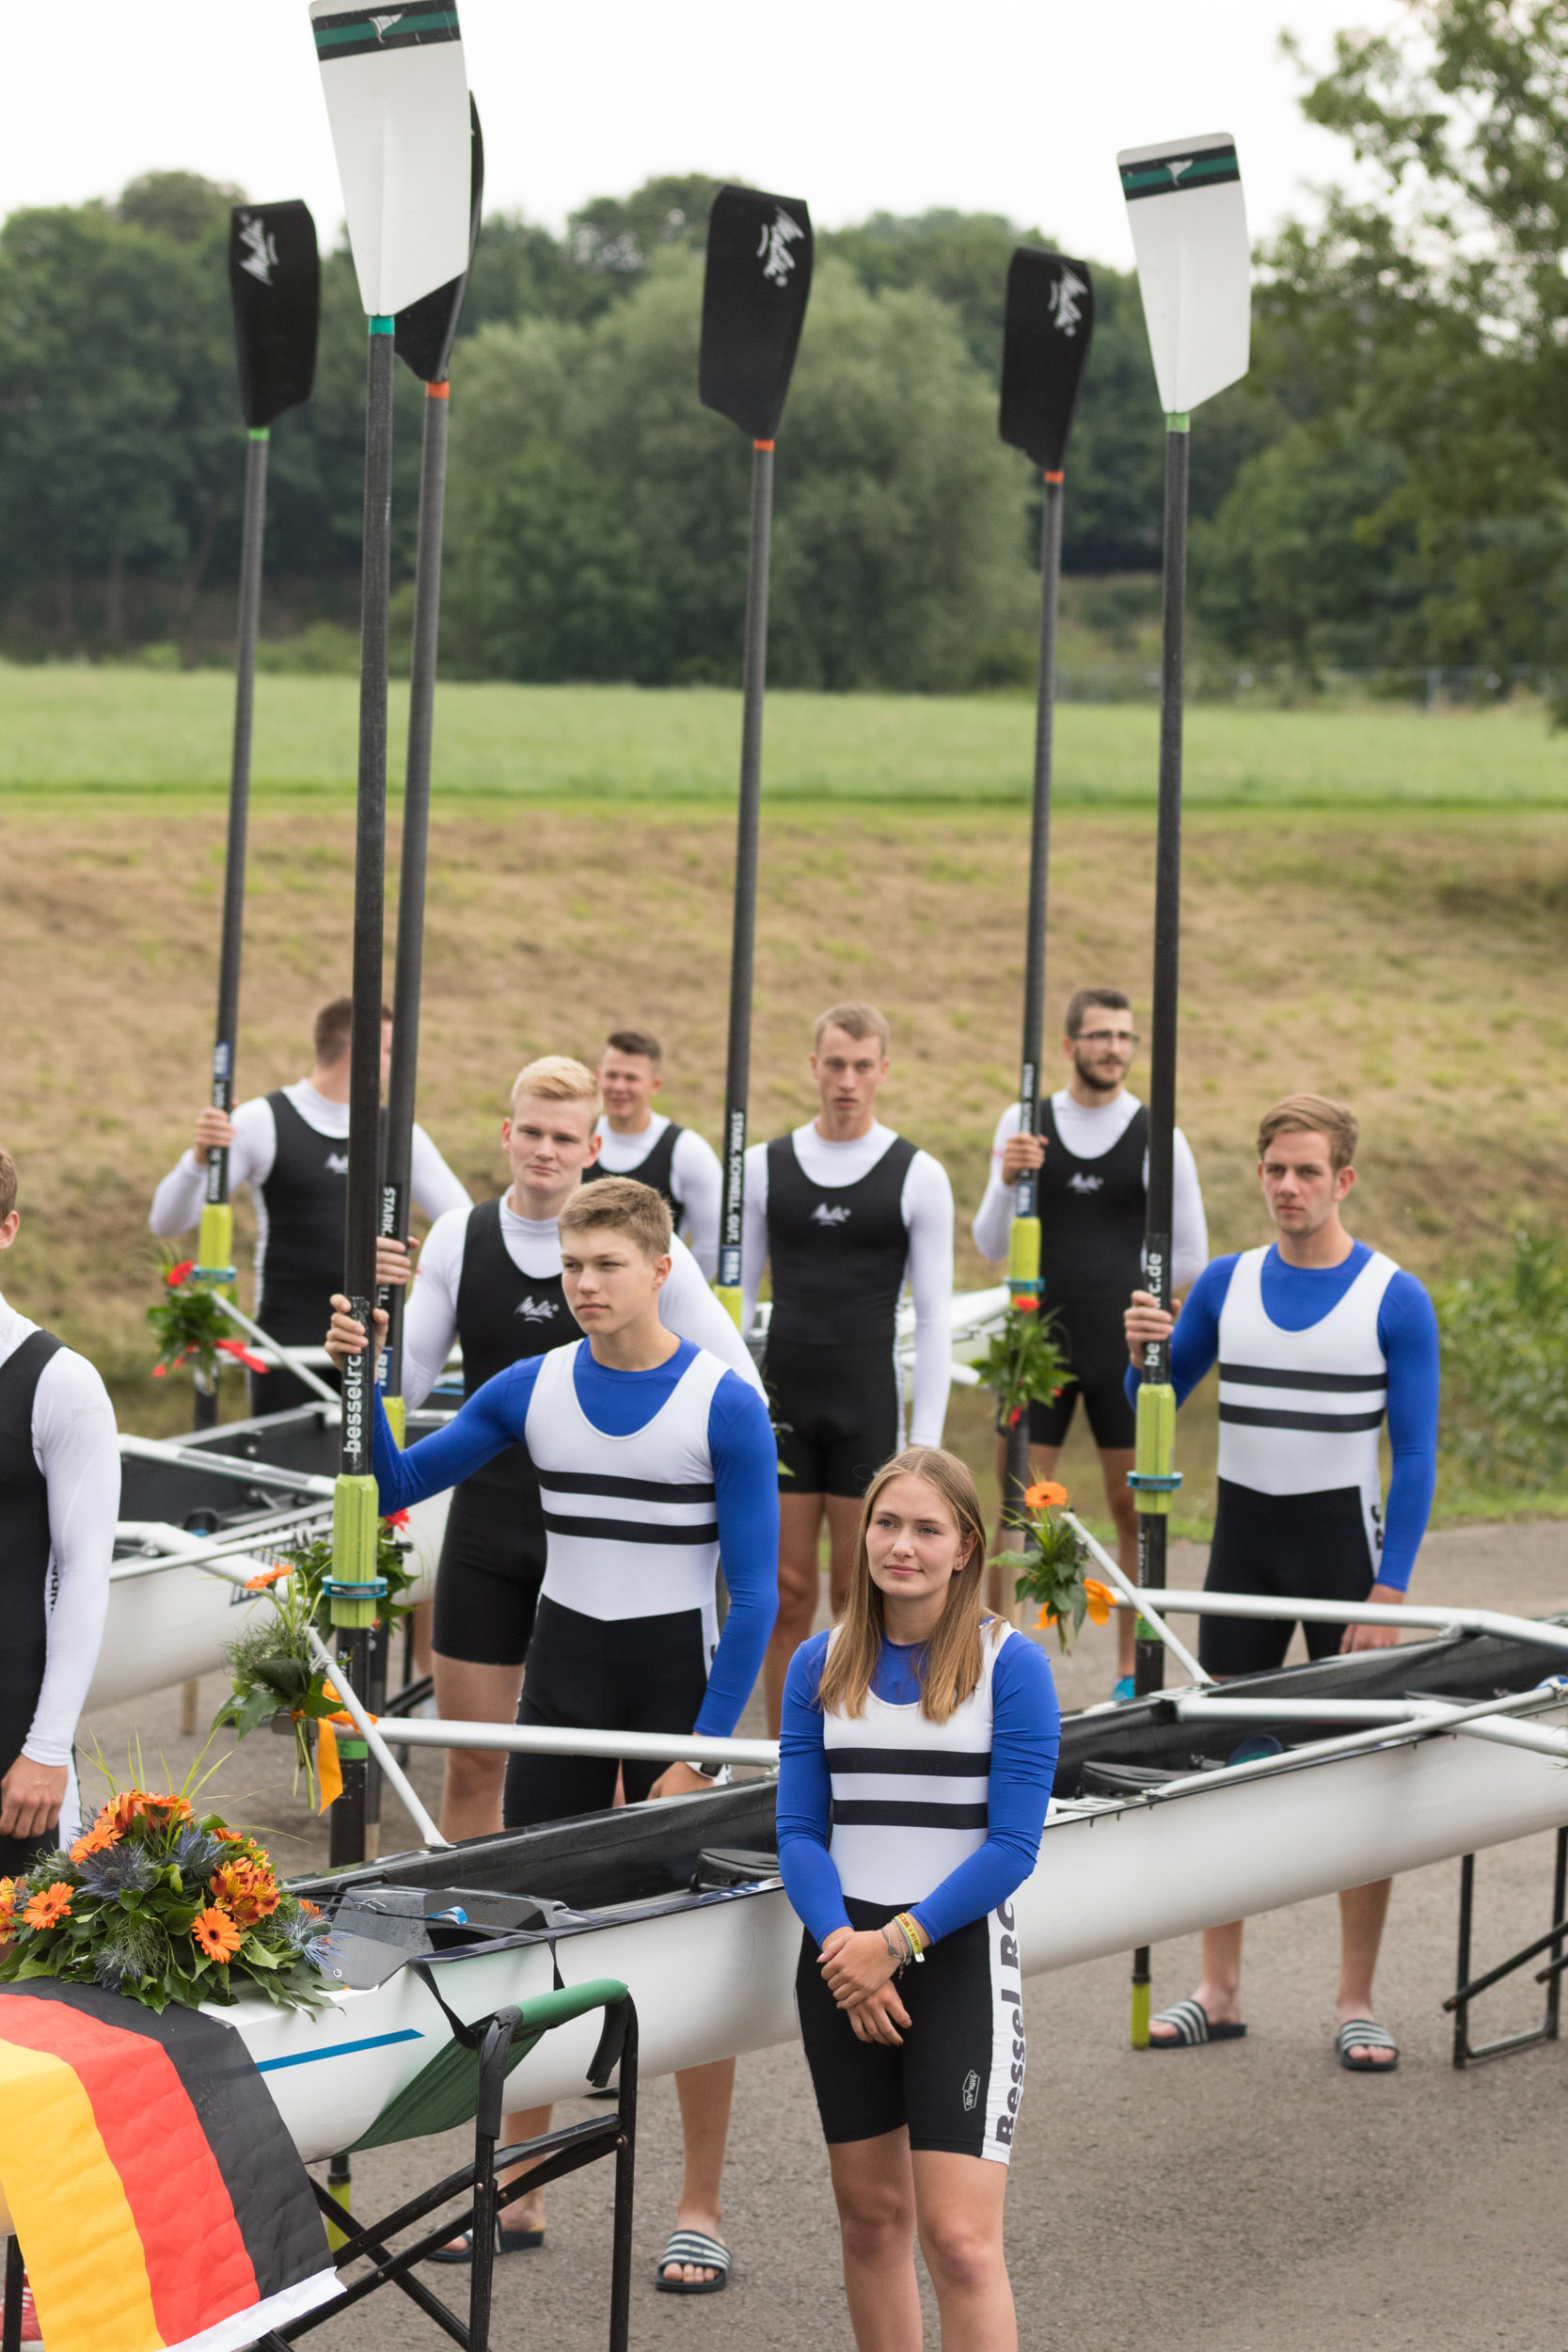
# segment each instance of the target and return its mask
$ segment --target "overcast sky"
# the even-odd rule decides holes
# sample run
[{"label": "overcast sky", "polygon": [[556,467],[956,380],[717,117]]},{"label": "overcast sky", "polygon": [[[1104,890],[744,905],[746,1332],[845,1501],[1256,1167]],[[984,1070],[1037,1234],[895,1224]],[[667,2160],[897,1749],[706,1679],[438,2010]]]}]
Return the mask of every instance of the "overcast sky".
[{"label": "overcast sky", "polygon": [[[470,77],[485,130],[487,209],[516,208],[556,226],[589,195],[626,192],[657,171],[709,170],[806,198],[823,226],[938,205],[1002,212],[1086,256],[1127,265],[1132,256],[1113,159],[1118,147],[1224,129],[1238,138],[1253,230],[1263,233],[1345,165],[1343,145],[1300,120],[1298,73],[1278,50],[1283,26],[1298,33],[1313,61],[1326,61],[1335,29],[1403,19],[1402,0],[798,0],[788,8],[732,0],[605,0],[542,8],[522,0],[459,0]],[[110,194],[140,171],[185,167],[264,199],[304,195],[329,234],[341,212],[304,0],[72,0],[70,7],[8,8],[0,128],[0,211]]]}]

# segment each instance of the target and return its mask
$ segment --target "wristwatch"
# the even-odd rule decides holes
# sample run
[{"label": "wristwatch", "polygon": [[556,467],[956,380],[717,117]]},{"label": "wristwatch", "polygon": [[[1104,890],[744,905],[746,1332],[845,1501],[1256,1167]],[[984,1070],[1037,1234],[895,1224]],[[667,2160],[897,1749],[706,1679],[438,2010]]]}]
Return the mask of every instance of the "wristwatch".
[{"label": "wristwatch", "polygon": [[686,1768],[708,1781],[717,1781],[726,1769],[722,1762],[691,1760],[687,1762]]}]

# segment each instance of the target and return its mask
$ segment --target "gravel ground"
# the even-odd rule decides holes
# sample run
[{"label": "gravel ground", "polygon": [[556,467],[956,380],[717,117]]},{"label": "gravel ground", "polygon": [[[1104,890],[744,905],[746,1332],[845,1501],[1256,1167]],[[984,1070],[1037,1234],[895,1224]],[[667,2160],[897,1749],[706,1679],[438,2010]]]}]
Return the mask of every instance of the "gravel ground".
[{"label": "gravel ground", "polygon": [[[1009,2259],[1024,2346],[1114,2352],[1156,2334],[1164,2352],[1402,2352],[1408,2346],[1562,2352],[1568,2268],[1560,2207],[1566,2054],[1550,2044],[1456,2075],[1441,2000],[1452,1985],[1458,1863],[1408,1875],[1396,1890],[1379,1983],[1381,2013],[1401,2038],[1404,2062],[1388,2082],[1345,2074],[1332,2058],[1337,1907],[1327,1899],[1262,1917],[1249,1932],[1246,2042],[1155,2059],[1128,2048],[1126,1963],[1101,1962],[1026,1983],[1031,2063],[1009,2195]],[[680,2142],[672,2084],[645,2085],[639,2138],[634,2344],[761,2352],[849,2346],[827,2171],[803,2058],[794,2045],[745,2058],[739,2070],[725,2214],[736,2270],[723,2297],[685,2301],[653,2292],[653,2260],[673,2220]],[[610,2169],[604,2166],[552,2190],[547,2249],[499,2265],[494,2345],[584,2352],[605,2340]],[[1568,1549],[1560,1525],[1449,1531],[1428,1538],[1418,1575],[1423,1597],[1533,1612],[1568,1605]],[[261,1735],[234,1752],[224,1740],[212,1801],[266,1834],[283,1868],[304,1868],[325,1857],[323,1831],[290,1789],[286,1748]],[[1551,1839],[1534,1838],[1488,1853],[1479,1867],[1477,1967],[1541,1932],[1549,1919]],[[159,1756],[178,1776],[199,1743],[180,1734],[177,1692],[90,1719],[84,1730],[113,1770],[138,1731],[148,1770]],[[324,2352],[424,2351],[448,2340],[401,2296],[386,2293],[314,2334]],[[464,2134],[357,2159],[355,2203],[369,2216],[466,2157]],[[1533,2023],[1540,1996],[1527,1970],[1477,2010],[1478,2037]],[[1108,1653],[1101,1634],[1058,1673],[1067,1705],[1104,1696]],[[1156,1951],[1156,1999],[1175,1999],[1196,1981],[1196,1940]],[[1172,1582],[1199,1581],[1202,1552],[1174,1547]],[[402,1812],[388,1798],[386,1847],[404,1842]],[[433,1805],[439,1769],[423,1757],[415,1774]],[[216,1679],[202,1687],[204,1723],[221,1695]]]}]

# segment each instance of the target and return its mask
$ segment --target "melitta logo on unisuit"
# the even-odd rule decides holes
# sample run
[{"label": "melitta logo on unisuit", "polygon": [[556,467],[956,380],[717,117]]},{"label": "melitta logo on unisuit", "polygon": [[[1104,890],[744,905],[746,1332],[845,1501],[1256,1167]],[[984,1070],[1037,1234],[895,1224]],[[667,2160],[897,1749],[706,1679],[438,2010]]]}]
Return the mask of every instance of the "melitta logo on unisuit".
[{"label": "melitta logo on unisuit", "polygon": [[399,10],[358,8],[316,17],[312,26],[319,58],[325,62],[386,50],[456,40],[461,38],[457,11],[453,7],[425,5]]},{"label": "melitta logo on unisuit", "polygon": [[1120,166],[1120,175],[1126,201],[1237,182],[1241,179],[1235,146],[1228,142],[1210,149],[1172,150],[1168,155],[1152,156]]},{"label": "melitta logo on unisuit", "polygon": [[327,1155],[325,1164],[325,1171],[330,1174],[346,1177],[349,1171],[349,1160],[346,1152],[332,1152]]},{"label": "melitta logo on unisuit", "polygon": [[834,1229],[847,1222],[853,1214],[847,1206],[830,1207],[825,1203],[819,1202],[812,1213],[811,1221],[825,1228]]},{"label": "melitta logo on unisuit", "polygon": [[531,1322],[539,1322],[553,1319],[557,1311],[556,1302],[547,1299],[536,1300],[531,1295],[525,1295],[514,1311]]}]

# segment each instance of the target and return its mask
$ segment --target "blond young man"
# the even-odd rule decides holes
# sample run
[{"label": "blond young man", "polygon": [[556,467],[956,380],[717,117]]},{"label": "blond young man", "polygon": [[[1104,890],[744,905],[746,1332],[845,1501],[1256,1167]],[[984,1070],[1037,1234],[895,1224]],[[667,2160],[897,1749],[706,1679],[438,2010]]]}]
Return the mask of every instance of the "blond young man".
[{"label": "blond young man", "polygon": [[[675,1265],[669,1208],[650,1187],[617,1178],[574,1193],[559,1215],[564,1299],[587,1339],[512,1365],[481,1386],[448,1427],[400,1454],[379,1412],[374,1454],[383,1509],[390,1511],[471,1475],[510,1451],[523,1454],[547,1501],[546,1568],[517,1717],[526,1724],[729,1736],[751,1692],[774,1617],[777,1543],[776,1452],[767,1411],[752,1380],[667,1327],[661,1305]],[[734,2077],[733,2059],[677,2074],[688,2162],[675,2229],[657,2267],[657,2284],[667,2293],[713,2293],[726,2284],[730,2257],[721,2233],[720,2183]],[[515,1755],[507,1765],[505,1820],[514,1828],[610,1805],[614,1792],[616,1759]],[[621,1764],[627,1801],[698,1793],[713,1779],[711,1766]],[[501,2250],[524,2250],[542,2242],[543,2196],[519,2201]],[[363,1347],[365,1333],[336,1298],[332,1345],[345,1354]],[[515,2142],[548,2130],[549,2109],[507,2117],[502,2135]],[[717,1614],[717,1573],[721,1549],[731,1604],[721,1633]],[[462,2243],[447,2258],[467,2259]]]},{"label": "blond young man", "polygon": [[[237,1105],[231,1118],[209,1105],[196,1118],[193,1145],[157,1186],[149,1222],[154,1234],[168,1239],[186,1232],[199,1222],[211,1150],[229,1148],[230,1193],[248,1185],[256,1216],[256,1320],[284,1345],[318,1345],[330,1297],[342,1281],[346,1200],[352,1000],[344,995],[322,1007],[313,1026],[313,1064],[308,1077]],[[412,1136],[411,1187],[415,1203],[430,1219],[470,1205],[470,1196],[420,1125]],[[272,1414],[312,1401],[312,1392],[291,1373],[277,1369],[249,1375],[252,1413]],[[384,1005],[381,1079],[388,1081],[391,1041],[390,1010]],[[386,1278],[402,1280],[405,1270],[399,1267]]]},{"label": "blond young man", "polygon": [[[467,1399],[499,1373],[580,1338],[563,1286],[558,1219],[598,1155],[599,1088],[594,1073],[568,1056],[546,1056],[529,1064],[516,1078],[499,1135],[512,1180],[505,1195],[437,1218],[422,1248],[404,1323],[404,1393],[410,1411],[427,1398],[456,1340],[462,1343]],[[547,1557],[545,1517],[534,1470],[515,1446],[479,1466],[453,1488],[437,1577],[433,1638],[436,1697],[442,1717],[510,1723],[515,1715]],[[670,1330],[718,1356],[760,1390],[749,1354],[685,1246],[672,1242],[670,1276],[659,1293],[661,1315]],[[499,1829],[506,1757],[480,1751],[448,1751],[442,1813],[443,1833],[455,1840]],[[380,1245],[378,1271],[402,1262],[396,1246]]]},{"label": "blond young man", "polygon": [[940,1447],[950,1383],[954,1208],[949,1178],[937,1160],[877,1120],[875,1104],[891,1069],[889,1023],[873,1005],[846,1001],[829,1008],[816,1022],[810,1067],[820,1104],[816,1119],[746,1154],[742,1328],[751,1329],[765,1263],[770,1265],[773,1299],[764,1370],[779,1440],[781,1534],[778,1621],[766,1665],[770,1728],[778,1732],[785,1675],[794,1651],[811,1631],[819,1597],[818,1547],[824,1520],[830,1537],[832,1606],[838,1614],[847,1595],[863,1494],[879,1465],[899,1448],[901,1409],[895,1345],[897,1304],[907,1277],[916,1311],[910,1442]]},{"label": "blond young man", "polygon": [[[1220,1436],[1215,1524],[1206,1584],[1212,1591],[1352,1602],[1402,1602],[1425,1528],[1435,1480],[1440,1362],[1435,1311],[1421,1283],[1346,1231],[1340,1211],[1354,1186],[1358,1123],[1344,1104],[1305,1092],[1281,1100],[1263,1116],[1258,1135],[1258,1178],[1276,1238],[1269,1245],[1214,1260],[1194,1286],[1175,1323],[1141,1290],[1126,1313],[1129,1395],[1136,1395],[1142,1349],[1151,1340],[1171,1336],[1171,1375],[1180,1404],[1217,1362]],[[1342,1892],[1337,2054],[1347,2071],[1387,2074],[1399,2063],[1396,2042],[1372,2016],[1372,1983],[1391,1887],[1387,1881]],[[1205,1932],[1197,1992],[1151,2021],[1151,2049],[1177,2049],[1239,2037],[1243,1925],[1239,1922]],[[1200,1661],[1218,1677],[1264,1673],[1282,1663],[1293,1627],[1278,1620],[1203,1619]],[[1393,1628],[1308,1624],[1304,1629],[1311,1657],[1392,1645]],[[1385,1515],[1378,1438],[1386,1418],[1393,1464]]]},{"label": "blond young man", "polygon": [[703,1136],[654,1110],[653,1102],[663,1084],[663,1052],[659,1040],[646,1029],[624,1028],[610,1033],[601,1055],[597,1073],[605,1108],[598,1124],[599,1156],[584,1171],[585,1182],[611,1175],[630,1177],[658,1191],[671,1209],[675,1231],[685,1238],[705,1278],[711,1282],[717,1270],[722,1174],[718,1156]]}]

